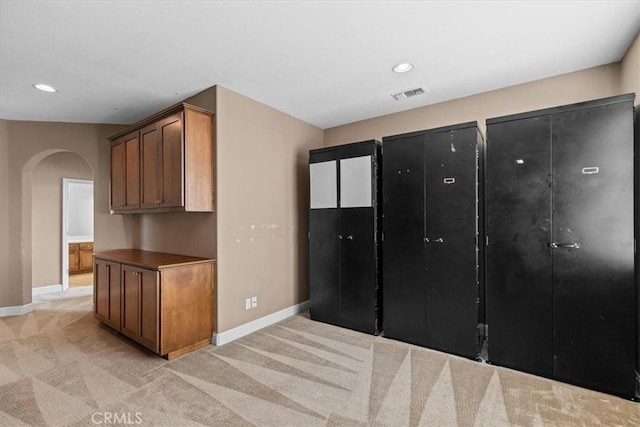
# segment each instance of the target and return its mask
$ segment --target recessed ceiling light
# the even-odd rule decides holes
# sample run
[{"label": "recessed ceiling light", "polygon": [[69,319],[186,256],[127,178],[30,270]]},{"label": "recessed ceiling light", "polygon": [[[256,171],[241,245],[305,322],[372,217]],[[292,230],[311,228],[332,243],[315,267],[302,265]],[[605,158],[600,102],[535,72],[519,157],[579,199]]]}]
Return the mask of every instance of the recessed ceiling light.
[{"label": "recessed ceiling light", "polygon": [[32,86],[37,89],[42,91],[52,93],[57,92],[57,90],[51,86],[46,84],[40,83],[36,84],[33,84]]},{"label": "recessed ceiling light", "polygon": [[404,73],[409,71],[413,68],[413,64],[409,63],[399,63],[392,68],[392,71],[396,73]]}]

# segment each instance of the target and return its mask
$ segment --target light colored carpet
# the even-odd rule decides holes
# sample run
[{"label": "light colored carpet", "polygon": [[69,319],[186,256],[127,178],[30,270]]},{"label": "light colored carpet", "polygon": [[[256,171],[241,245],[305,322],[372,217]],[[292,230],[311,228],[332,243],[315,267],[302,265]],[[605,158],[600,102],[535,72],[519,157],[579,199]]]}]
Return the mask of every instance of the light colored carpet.
[{"label": "light colored carpet", "polygon": [[0,425],[90,426],[96,424],[190,426],[439,426],[640,426],[640,405],[612,396],[506,369],[479,363],[418,347],[311,321],[304,315],[294,317],[221,347],[209,346],[172,361],[167,361],[150,353],[93,319],[91,288],[78,288],[62,293],[41,296],[34,301],[35,311],[27,316],[0,318]]}]

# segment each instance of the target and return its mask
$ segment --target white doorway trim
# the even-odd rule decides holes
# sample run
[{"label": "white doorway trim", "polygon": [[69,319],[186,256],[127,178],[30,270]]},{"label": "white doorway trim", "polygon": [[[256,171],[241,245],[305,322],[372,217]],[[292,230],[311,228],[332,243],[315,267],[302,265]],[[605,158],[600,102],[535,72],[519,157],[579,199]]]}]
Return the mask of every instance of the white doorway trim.
[{"label": "white doorway trim", "polygon": [[68,198],[69,188],[70,184],[82,184],[93,185],[93,180],[63,178],[62,205],[62,258],[61,256],[62,262],[61,268],[62,276],[62,291],[67,290],[69,286],[69,270],[68,266],[69,260],[69,219]]}]

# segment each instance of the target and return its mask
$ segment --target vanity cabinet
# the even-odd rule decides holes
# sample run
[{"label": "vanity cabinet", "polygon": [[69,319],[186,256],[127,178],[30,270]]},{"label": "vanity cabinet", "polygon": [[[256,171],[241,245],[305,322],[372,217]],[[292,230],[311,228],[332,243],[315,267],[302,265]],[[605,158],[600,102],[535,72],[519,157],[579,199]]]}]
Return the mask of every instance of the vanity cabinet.
[{"label": "vanity cabinet", "polygon": [[88,273],[93,270],[93,261],[92,257],[93,249],[93,242],[82,242],[80,243],[69,243],[69,265],[68,269],[70,274]]},{"label": "vanity cabinet", "polygon": [[128,129],[111,137],[111,213],[141,213],[175,211],[210,212],[214,211],[214,149],[213,114],[197,107],[181,103],[139,122]]},{"label": "vanity cabinet", "polygon": [[96,273],[94,277],[94,292],[95,318],[147,348],[169,360],[207,345],[211,342],[214,325],[213,298],[215,261],[210,259],[136,250],[114,250],[95,253]]}]

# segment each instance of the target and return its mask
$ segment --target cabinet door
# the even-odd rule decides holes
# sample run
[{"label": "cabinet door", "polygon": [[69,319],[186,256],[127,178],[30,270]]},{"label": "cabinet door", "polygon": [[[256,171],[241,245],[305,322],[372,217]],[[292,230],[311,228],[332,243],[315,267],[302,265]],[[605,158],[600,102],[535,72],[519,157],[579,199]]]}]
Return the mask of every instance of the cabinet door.
[{"label": "cabinet door", "polygon": [[95,262],[94,287],[94,309],[95,317],[99,320],[106,323],[109,318],[109,304],[110,294],[109,290],[110,286],[110,273],[109,264],[107,261],[96,259]]},{"label": "cabinet door", "polygon": [[101,321],[117,330],[120,330],[121,322],[121,299],[120,276],[120,264],[104,261],[105,260],[95,259],[94,286],[95,317]]},{"label": "cabinet door", "polygon": [[68,258],[69,262],[69,273],[75,273],[79,271],[79,249],[77,243],[69,244],[69,254]]},{"label": "cabinet door", "polygon": [[159,351],[159,288],[159,272],[140,268],[138,272],[140,285],[138,298],[139,300],[139,331],[137,341],[146,347],[155,352]]},{"label": "cabinet door", "polygon": [[488,244],[486,252],[486,318],[489,330],[489,359],[494,363],[536,374],[550,377],[552,373],[552,283],[551,255],[549,245],[551,234],[551,178],[550,115],[489,124],[487,132],[486,173],[487,184],[485,188]]},{"label": "cabinet door", "polygon": [[372,334],[377,333],[376,316],[376,279],[377,275],[375,241],[375,210],[371,208],[353,208],[349,209],[341,208],[340,213],[341,234],[340,265],[340,302],[341,326]]},{"label": "cabinet door", "polygon": [[110,210],[118,210],[125,206],[125,146],[122,138],[111,144],[111,175],[110,198]]},{"label": "cabinet door", "polygon": [[340,312],[339,235],[340,230],[339,221],[336,152],[331,151],[317,156],[312,155],[310,167],[310,210],[309,214],[310,300],[310,315],[312,319],[338,325],[340,318]]},{"label": "cabinet door", "polygon": [[553,242],[557,244],[553,251],[554,377],[584,386],[630,397],[634,396],[635,334],[635,313],[637,309],[634,281],[633,106],[632,101],[559,113],[553,115]]},{"label": "cabinet door", "polygon": [[161,170],[161,182],[162,194],[160,207],[179,207],[184,205],[184,183],[183,179],[184,175],[183,170],[184,161],[183,136],[183,127],[182,112],[162,120],[157,125],[158,131],[160,135],[162,147]]},{"label": "cabinet door", "polygon": [[121,332],[132,339],[136,340],[139,334],[139,310],[140,276],[139,269],[134,267],[123,264],[122,267],[122,308],[121,306],[122,315]]},{"label": "cabinet door", "polygon": [[145,128],[140,131],[141,159],[140,165],[141,169],[141,178],[140,189],[141,193],[140,208],[154,208],[159,206],[162,202],[162,144],[156,123]]},{"label": "cabinet door", "polygon": [[78,263],[80,272],[81,271],[91,271],[93,263],[92,255],[92,251],[91,251],[84,250],[79,252],[79,263]]},{"label": "cabinet door", "polygon": [[121,138],[112,144],[111,149],[111,210],[118,211],[129,209],[135,209],[139,208],[139,194],[140,190],[139,173],[140,164],[139,157],[139,134],[137,131]]},{"label": "cabinet door", "polygon": [[340,177],[340,235],[342,236],[340,250],[340,303],[341,325],[353,329],[373,334],[377,332],[376,316],[377,276],[376,225],[374,201],[375,197],[375,170],[372,154],[359,155],[365,153],[371,153],[375,146],[358,144],[341,148],[339,173]]},{"label": "cabinet door", "polygon": [[137,209],[140,205],[140,178],[139,174],[140,166],[140,154],[139,133],[135,132],[125,137],[124,136],[125,154],[125,208],[130,209]]},{"label": "cabinet door", "polygon": [[476,242],[477,232],[477,174],[476,127],[443,132],[427,134],[425,145],[426,177],[426,227],[425,255],[426,277],[426,342],[429,347],[469,357],[477,357],[478,291],[478,266]]},{"label": "cabinet door", "polygon": [[424,253],[424,135],[418,135],[404,138],[383,141],[383,204],[384,208],[383,227],[384,232],[383,255],[383,311],[385,336],[420,345],[425,345],[426,323],[426,299]]},{"label": "cabinet door", "polygon": [[93,265],[93,243],[78,243],[78,269],[83,272],[92,271]]}]

